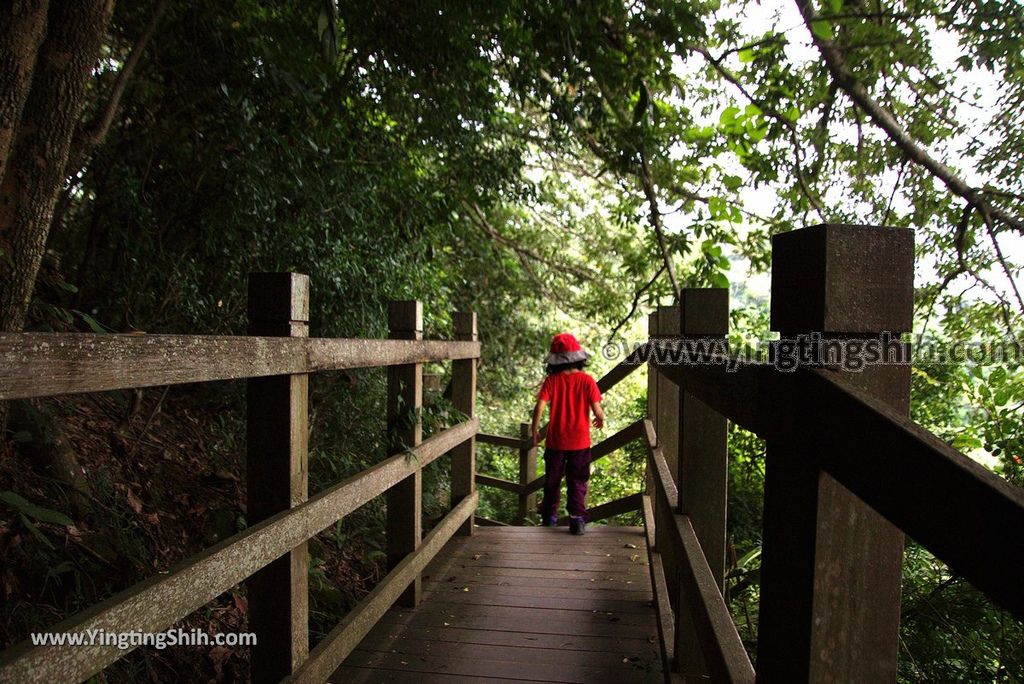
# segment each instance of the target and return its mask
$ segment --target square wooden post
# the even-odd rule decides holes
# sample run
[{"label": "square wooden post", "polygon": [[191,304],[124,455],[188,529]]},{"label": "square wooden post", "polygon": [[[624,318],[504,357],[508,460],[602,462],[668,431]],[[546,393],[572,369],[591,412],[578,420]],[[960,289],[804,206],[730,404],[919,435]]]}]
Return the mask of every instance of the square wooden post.
[{"label": "square wooden post", "polygon": [[[647,363],[647,418],[653,425],[657,414],[658,383],[661,377],[653,363]],[[652,341],[658,336],[658,318],[657,313],[650,313],[648,317],[648,340]],[[648,468],[646,473],[645,484],[645,490],[651,498],[652,506],[657,507],[652,474]]]},{"label": "square wooden post", "polygon": [[[691,394],[679,392],[677,479],[679,495],[679,512],[689,517],[720,591],[724,583],[728,468],[727,447],[727,420]],[[729,293],[727,288],[683,289],[678,325],[681,342],[697,353],[704,345],[708,352],[724,349],[729,323]],[[686,678],[700,678],[708,675],[695,628],[686,601],[691,598],[682,595],[676,615],[676,668]]]},{"label": "square wooden post", "polygon": [[[520,435],[521,445],[518,452],[519,464],[519,484],[524,486],[537,477],[537,448],[532,443],[531,423],[520,423]],[[536,493],[527,494],[520,492],[518,499],[518,511],[516,524],[523,525],[527,519],[537,512]]]},{"label": "square wooden post", "polygon": [[[678,385],[665,378],[660,378],[657,388],[657,405],[654,420],[659,444],[662,448],[666,460],[674,477],[678,476],[679,427],[680,405],[680,390]],[[665,344],[676,346],[680,336],[680,306],[658,306],[657,311],[658,320],[657,337]]]},{"label": "square wooden post", "polygon": [[[811,465],[808,450],[815,447],[798,431],[787,438],[768,442],[766,471],[760,617],[757,668],[760,682],[828,681],[857,682],[896,681],[903,539],[901,532],[829,476]],[[834,340],[884,339],[884,331],[897,336],[912,329],[914,249],[912,230],[863,226],[823,225],[774,236],[773,246],[771,323],[784,341],[805,333],[810,349]],[[873,365],[855,373],[840,366],[827,366],[852,386],[872,395],[905,415],[909,412],[910,364]],[[801,397],[778,398],[798,406]]]},{"label": "square wooden post", "polygon": [[[679,399],[680,393],[678,385],[660,374],[655,366],[649,364],[649,372],[656,376],[655,387],[655,405],[653,409],[653,421],[659,445],[674,479],[677,475],[679,419]],[[655,548],[662,556],[670,602],[677,619],[681,612],[680,597],[678,589],[681,585],[680,551],[673,542],[671,536],[674,529],[673,510],[665,508],[655,503]],[[675,346],[679,337],[679,306],[659,306],[653,317],[655,325],[650,337],[664,346]]]},{"label": "square wooden post", "polygon": [[[390,454],[400,453],[422,443],[422,364],[404,364],[387,367],[387,423]],[[389,568],[394,568],[405,556],[419,548],[422,536],[422,472],[418,467],[415,472],[388,490],[386,494],[387,520],[387,553]],[[409,300],[389,302],[389,339],[421,340],[423,335],[421,302]],[[397,600],[398,605],[416,607],[421,599],[421,579],[419,574]]]},{"label": "square wooden post", "polygon": [[[453,508],[466,497],[471,495],[475,489],[475,436],[453,448],[451,466],[451,504]],[[453,360],[452,379],[452,403],[454,408],[470,417],[475,416],[477,358]],[[463,312],[454,314],[455,340],[460,341],[477,341],[477,327],[476,314],[471,312]],[[473,521],[471,516],[457,531],[458,535],[469,536],[473,535]]]},{"label": "square wooden post", "polygon": [[[308,375],[299,374],[248,379],[247,384],[247,523],[251,526],[271,516],[306,501],[308,494]],[[258,644],[251,649],[252,682],[275,682],[292,673],[308,656],[308,547],[305,542],[255,574],[247,582],[249,609],[249,628],[256,636]],[[261,336],[308,337],[309,303],[309,279],[307,275],[288,273],[261,273],[250,275],[248,288],[249,334]]]}]

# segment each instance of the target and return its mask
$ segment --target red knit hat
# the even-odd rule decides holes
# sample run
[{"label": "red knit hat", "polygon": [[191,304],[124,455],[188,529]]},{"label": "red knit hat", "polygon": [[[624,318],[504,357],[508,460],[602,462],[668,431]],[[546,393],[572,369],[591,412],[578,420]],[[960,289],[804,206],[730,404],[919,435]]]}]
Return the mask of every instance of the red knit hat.
[{"label": "red knit hat", "polygon": [[552,338],[549,355],[545,359],[545,365],[559,365],[573,363],[586,360],[589,356],[587,352],[583,350],[576,338],[571,333],[559,333]]}]

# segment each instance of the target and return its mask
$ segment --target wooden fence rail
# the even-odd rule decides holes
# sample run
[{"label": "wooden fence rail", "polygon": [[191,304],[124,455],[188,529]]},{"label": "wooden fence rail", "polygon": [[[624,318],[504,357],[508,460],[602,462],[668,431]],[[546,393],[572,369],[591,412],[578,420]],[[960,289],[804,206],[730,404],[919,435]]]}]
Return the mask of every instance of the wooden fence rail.
[{"label": "wooden fence rail", "polygon": [[[904,531],[1017,618],[1024,619],[1024,594],[1019,587],[1019,570],[1024,564],[1024,538],[1005,531],[1024,528],[1024,493],[909,420],[909,362],[898,361],[851,368],[843,364],[782,370],[780,353],[816,353],[814,345],[795,350],[776,347],[772,364],[751,363],[720,352],[677,354],[691,336],[712,338],[722,331],[708,328],[710,296],[687,291],[680,307],[665,308],[652,317],[652,346],[644,352],[652,370],[648,405],[655,424],[645,520],[654,527],[651,568],[656,593],[666,586],[671,601],[657,600],[660,614],[672,612],[676,623],[661,622],[666,658],[674,671],[725,681],[749,681],[753,676],[720,596],[719,521],[725,521],[724,485],[723,452],[711,453],[708,432],[720,431],[725,418],[767,440],[764,524],[756,679],[761,682],[816,681],[891,681],[895,678]],[[772,326],[786,340],[816,332],[819,340],[839,339],[860,345],[911,329],[913,246],[909,231],[858,226],[821,226],[776,236],[773,247],[772,286]],[[695,639],[688,641],[678,606],[690,605]],[[699,657],[687,649],[687,643],[699,645]],[[905,360],[907,350],[898,340],[894,343]]]},{"label": "wooden fence rail", "polygon": [[739,425],[766,439],[786,439],[797,426],[815,466],[831,475],[1001,605],[1024,620],[1024,594],[1019,587],[1019,569],[1024,563],[1024,537],[1004,534],[1006,529],[1024,529],[1024,492],[988,470],[900,414],[850,386],[827,370],[809,369],[781,374],[770,365],[748,364],[739,359],[729,359],[735,370],[726,371],[725,359],[710,358],[690,366],[662,366],[659,371]]},{"label": "wooden fence rail", "polygon": [[[416,602],[418,574],[456,532],[469,533],[478,498],[473,488],[474,442],[479,426],[474,407],[476,360],[480,350],[473,314],[456,314],[456,342],[420,340],[418,301],[392,304],[392,331],[397,317],[413,311],[411,330],[401,332],[410,339],[372,340],[311,339],[304,337],[308,310],[308,278],[295,274],[254,274],[250,280],[250,331],[254,337],[10,334],[0,335],[0,396],[1,400],[216,380],[248,379],[249,422],[248,473],[250,526],[238,534],[46,630],[88,637],[90,631],[160,633],[240,582],[249,580],[250,630],[257,634],[251,657],[253,681],[324,681],[389,607],[404,595]],[[389,383],[392,454],[379,463],[308,498],[306,493],[307,375],[316,371],[388,365],[394,382]],[[391,572],[308,654],[305,542],[375,497],[389,496]],[[86,680],[129,652],[113,644],[34,646],[29,639],[0,654],[0,682],[76,682]],[[420,441],[421,363],[453,359],[454,402],[467,419]],[[448,453],[452,453],[452,509],[422,541],[419,534],[422,513],[419,490],[421,469]]]},{"label": "wooden fence rail", "polygon": [[0,400],[16,399],[268,376],[476,358],[480,355],[480,342],[431,340],[413,341],[402,340],[203,336],[142,334],[43,333],[0,333]]},{"label": "wooden fence rail", "polygon": [[[1024,494],[909,420],[909,365],[883,364],[856,375],[839,367],[780,370],[776,365],[744,362],[717,351],[680,357],[677,350],[696,339],[724,345],[728,328],[728,296],[722,289],[686,289],[678,306],[660,308],[651,318],[650,338],[597,382],[605,393],[642,364],[648,364],[648,415],[593,446],[594,461],[640,439],[648,457],[644,491],[592,507],[593,520],[642,510],[666,680],[702,678],[728,682],[894,680],[902,545],[904,531],[1018,618],[1024,619],[1024,594],[1019,587],[1024,538],[1005,531],[1024,529]],[[479,345],[473,314],[456,315],[456,342],[422,341],[422,311],[418,302],[392,303],[389,340],[332,340],[307,338],[308,293],[304,276],[272,274],[252,278],[250,338],[147,335],[0,335],[0,400],[212,380],[249,378],[249,480],[251,525],[247,530],[55,627],[51,631],[160,631],[249,577],[251,619],[261,641],[252,658],[255,681],[325,681],[392,604],[417,605],[420,572],[454,534],[471,534],[480,484],[516,494],[519,525],[530,515],[545,478],[536,476],[537,449],[524,423],[518,438],[479,433],[474,400]],[[772,324],[783,336],[814,332],[866,341],[910,328],[913,240],[907,231],[856,226],[822,226],[774,238]],[[376,465],[306,500],[306,376],[314,371],[388,365],[389,457]],[[373,497],[387,495],[389,575],[308,654],[304,543]],[[723,599],[728,419],[768,440],[758,665],[756,674]],[[35,648],[24,642],[0,655],[0,681],[76,681],[89,677],[125,653],[109,646]],[[453,403],[466,420],[421,440],[422,363],[453,359]],[[452,454],[452,507],[428,535],[422,536],[421,469],[447,452]],[[476,472],[475,442],[518,450],[518,482]],[[505,524],[476,517],[477,524]]]}]

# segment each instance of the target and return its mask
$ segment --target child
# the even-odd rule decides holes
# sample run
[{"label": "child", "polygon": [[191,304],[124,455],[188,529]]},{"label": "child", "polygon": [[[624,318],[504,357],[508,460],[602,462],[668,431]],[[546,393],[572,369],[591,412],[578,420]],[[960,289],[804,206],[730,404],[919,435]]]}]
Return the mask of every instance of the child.
[{"label": "child", "polygon": [[570,533],[580,535],[584,533],[586,518],[586,497],[590,472],[591,447],[589,414],[594,413],[593,425],[599,429],[603,427],[604,415],[601,405],[601,394],[594,379],[582,370],[589,355],[583,350],[574,336],[568,333],[559,333],[551,340],[550,353],[545,360],[547,376],[538,394],[532,425],[534,444],[538,443],[540,421],[545,407],[550,403],[550,416],[545,442],[545,482],[543,499],[540,509],[542,526],[556,526],[562,475],[567,475],[567,508],[570,515]]}]

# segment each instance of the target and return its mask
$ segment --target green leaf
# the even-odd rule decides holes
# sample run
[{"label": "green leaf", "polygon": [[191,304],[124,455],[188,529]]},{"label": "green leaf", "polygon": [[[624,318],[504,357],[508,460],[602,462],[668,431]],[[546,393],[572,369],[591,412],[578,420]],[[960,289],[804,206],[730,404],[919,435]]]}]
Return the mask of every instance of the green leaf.
[{"label": "green leaf", "polygon": [[741,178],[737,176],[731,175],[727,175],[723,177],[723,184],[730,190],[734,191],[738,189],[742,186],[743,182]]},{"label": "green leaf", "polygon": [[94,318],[90,315],[77,310],[73,310],[73,313],[77,314],[95,333],[103,334],[111,332],[107,329]]},{"label": "green leaf", "polygon": [[50,549],[54,548],[52,544],[42,533],[35,524],[34,524],[23,514],[19,514],[19,517],[25,527],[42,543]]},{"label": "green leaf", "polygon": [[634,108],[632,118],[633,125],[636,125],[642,122],[649,106],[649,94],[646,85],[640,83],[638,100]]},{"label": "green leaf", "polygon": [[29,505],[28,501],[19,495],[9,490],[7,491],[0,492],[0,501],[4,502],[17,511],[21,510],[23,506]]},{"label": "green leaf", "polygon": [[30,517],[38,521],[67,526],[75,524],[69,517],[60,512],[33,504],[14,492],[10,491],[4,491],[0,493],[0,501],[2,501],[20,514]]},{"label": "green leaf", "polygon": [[825,20],[814,20],[811,25],[811,29],[813,34],[820,39],[828,41],[832,41],[834,38],[834,31],[832,22]]},{"label": "green leaf", "polygon": [[754,61],[755,55],[753,49],[748,48],[739,51],[738,56],[740,62],[744,63],[748,63]]},{"label": "green leaf", "polygon": [[983,445],[979,439],[973,436],[965,434],[959,434],[953,441],[954,448],[963,451],[977,449],[981,448]]},{"label": "green leaf", "polygon": [[735,120],[740,111],[736,106],[730,106],[725,109],[720,116],[720,124],[730,124]]}]

